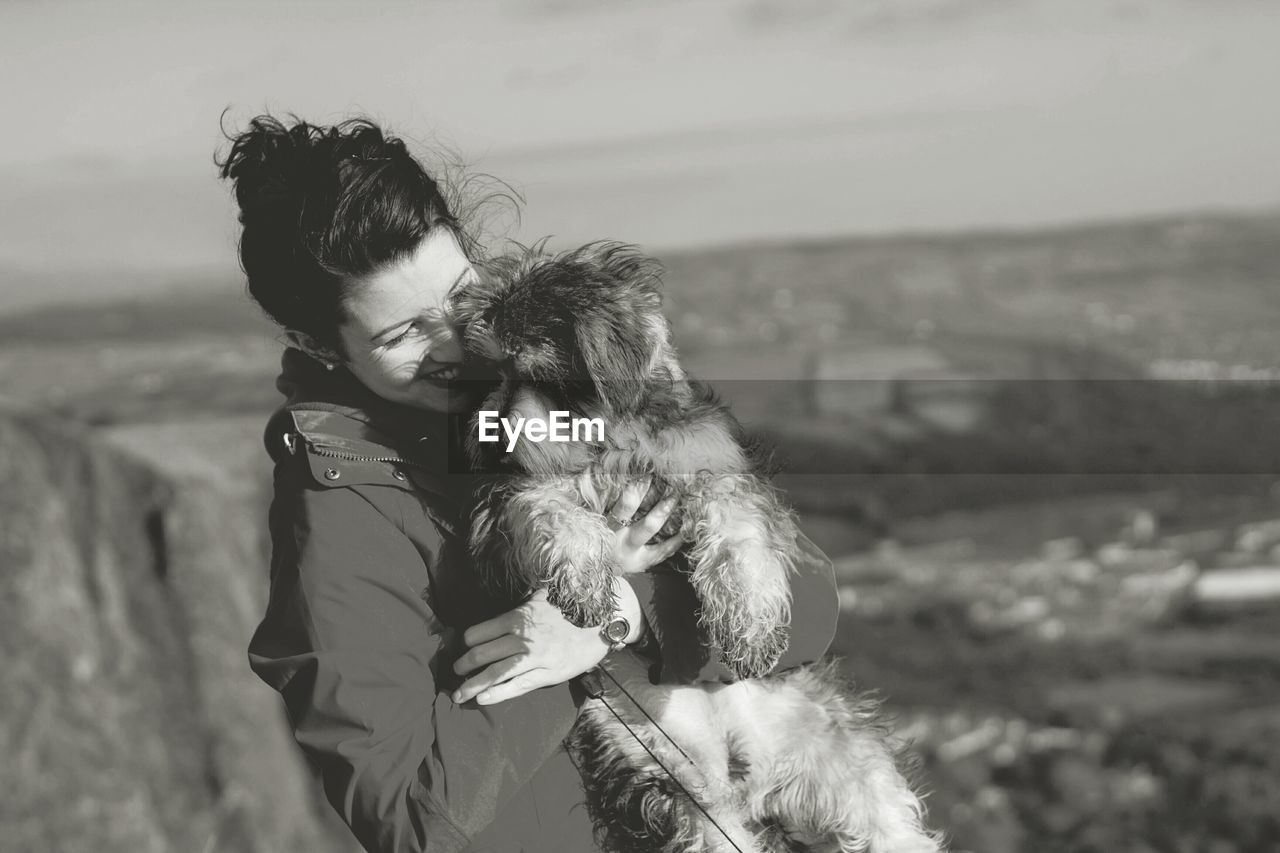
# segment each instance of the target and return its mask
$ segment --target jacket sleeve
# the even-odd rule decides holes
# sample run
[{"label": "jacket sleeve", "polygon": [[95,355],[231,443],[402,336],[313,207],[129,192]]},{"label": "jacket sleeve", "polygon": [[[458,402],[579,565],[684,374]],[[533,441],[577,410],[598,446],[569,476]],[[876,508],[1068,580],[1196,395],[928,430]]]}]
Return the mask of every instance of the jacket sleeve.
[{"label": "jacket sleeve", "polygon": [[327,797],[370,853],[420,853],[458,850],[495,818],[510,798],[558,748],[576,720],[576,708],[568,685],[545,688],[496,706],[455,705],[445,692],[437,691],[433,670],[449,632],[424,605],[419,578],[427,578],[422,554],[402,531],[353,488],[302,491],[272,506],[273,557],[271,594],[266,615],[251,643],[249,655],[253,671],[282,695],[298,743],[320,773]]},{"label": "jacket sleeve", "polygon": [[[698,624],[698,600],[686,574],[672,571],[654,571],[626,576],[639,600],[649,626],[655,665],[650,675],[658,684],[684,684],[698,682],[732,682],[736,677],[719,659],[706,631]],[[834,638],[839,611],[838,595],[832,563],[802,532],[798,537],[800,556],[791,579],[792,613],[788,648],[772,672],[778,672],[817,660],[825,654]]]}]

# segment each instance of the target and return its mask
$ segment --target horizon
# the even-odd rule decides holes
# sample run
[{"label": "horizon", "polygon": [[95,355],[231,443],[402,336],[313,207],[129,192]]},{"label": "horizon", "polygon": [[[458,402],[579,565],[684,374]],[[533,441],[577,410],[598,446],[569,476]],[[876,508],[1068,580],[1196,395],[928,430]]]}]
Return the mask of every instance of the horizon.
[{"label": "horizon", "polygon": [[[193,4],[159,21],[170,8],[147,0],[109,8],[82,2],[7,4],[0,11],[0,43],[25,80],[0,96],[5,111],[35,130],[0,138],[0,174],[5,181],[0,309],[155,292],[190,276],[236,275],[234,205],[214,175],[218,115],[229,105],[228,127],[239,127],[263,105],[325,123],[360,110],[381,118],[420,148],[458,151],[471,167],[509,181],[526,199],[520,226],[500,221],[497,232],[526,242],[550,234],[558,246],[607,237],[637,243],[654,252],[851,237],[1026,229],[1210,212],[1248,213],[1280,208],[1280,179],[1271,164],[1280,142],[1280,117],[1261,102],[1262,80],[1280,78],[1280,9],[1191,3],[1032,0],[1014,8],[973,0],[865,4],[852,11],[828,4],[698,2],[681,5],[682,27],[664,27],[673,4],[596,7],[558,0],[534,4],[386,4],[401,24],[334,4]],[[371,45],[379,50],[358,64],[316,59]]]}]

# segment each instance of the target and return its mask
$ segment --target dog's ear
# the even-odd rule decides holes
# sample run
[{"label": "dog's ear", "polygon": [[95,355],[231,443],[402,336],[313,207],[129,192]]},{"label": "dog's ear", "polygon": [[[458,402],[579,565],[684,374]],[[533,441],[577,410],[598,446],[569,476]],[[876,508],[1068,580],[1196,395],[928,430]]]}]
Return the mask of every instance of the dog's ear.
[{"label": "dog's ear", "polygon": [[654,317],[661,319],[660,268],[656,261],[643,255],[633,246],[609,241],[585,245],[564,259],[569,267],[577,269],[576,279],[590,284],[598,295],[594,308],[575,318],[575,334],[584,371],[595,386],[597,397],[615,413],[634,412],[644,398],[659,341],[653,339]]},{"label": "dog's ear", "polygon": [[576,329],[577,341],[586,375],[594,385],[598,398],[616,414],[631,412],[637,408],[643,398],[652,353],[642,326],[634,315],[607,316],[602,314],[579,319]]}]

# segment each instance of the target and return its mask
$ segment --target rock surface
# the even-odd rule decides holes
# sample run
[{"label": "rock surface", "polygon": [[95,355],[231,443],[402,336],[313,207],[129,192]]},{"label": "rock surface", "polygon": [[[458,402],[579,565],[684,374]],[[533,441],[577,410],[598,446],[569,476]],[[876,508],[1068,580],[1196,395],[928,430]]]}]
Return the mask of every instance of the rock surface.
[{"label": "rock surface", "polygon": [[0,679],[0,732],[7,758],[0,762],[0,821],[6,828],[5,849],[104,853],[171,850],[270,853],[355,850],[355,844],[318,797],[316,787],[289,734],[277,696],[250,673],[244,652],[266,597],[267,573],[261,536],[266,467],[249,474],[261,457],[256,421],[128,427],[111,433],[91,433],[8,407],[0,409]]}]

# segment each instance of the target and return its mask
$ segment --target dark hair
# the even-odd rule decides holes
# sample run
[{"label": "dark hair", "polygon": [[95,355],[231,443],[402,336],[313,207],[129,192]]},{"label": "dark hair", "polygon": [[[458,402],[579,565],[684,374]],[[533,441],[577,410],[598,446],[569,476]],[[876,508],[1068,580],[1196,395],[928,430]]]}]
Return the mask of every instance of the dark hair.
[{"label": "dark hair", "polygon": [[251,297],[281,326],[305,333],[336,348],[346,283],[411,253],[434,227],[448,227],[468,245],[439,185],[410,153],[401,139],[388,135],[370,119],[358,118],[323,127],[296,119],[288,126],[270,115],[253,118],[245,131],[226,135],[233,144],[224,159],[216,161],[222,178],[233,180],[242,231],[238,250]]}]

